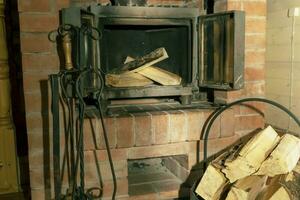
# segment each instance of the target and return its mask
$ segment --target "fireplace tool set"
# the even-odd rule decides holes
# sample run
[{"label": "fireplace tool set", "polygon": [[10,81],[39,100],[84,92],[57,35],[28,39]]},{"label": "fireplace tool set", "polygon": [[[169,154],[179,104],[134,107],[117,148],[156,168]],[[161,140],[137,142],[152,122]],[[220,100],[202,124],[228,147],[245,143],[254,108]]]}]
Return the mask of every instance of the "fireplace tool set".
[{"label": "fireplace tool set", "polygon": [[[58,45],[62,44],[63,54],[65,66],[59,73],[50,75],[52,95],[52,103],[51,107],[53,119],[53,155],[54,177],[54,182],[55,200],[62,199],[85,200],[99,199],[102,194],[102,188],[95,188],[85,189],[85,183],[84,160],[84,133],[83,126],[87,105],[91,105],[97,108],[100,118],[103,130],[103,134],[111,170],[114,188],[113,190],[112,199],[115,199],[117,187],[115,174],[112,160],[105,126],[101,106],[101,99],[104,83],[102,78],[101,71],[86,60],[86,65],[81,65],[75,61],[73,65],[73,56],[84,55],[86,56],[90,53],[95,53],[96,46],[91,45],[93,40],[98,40],[101,34],[98,30],[89,24],[84,24],[79,27],[67,24],[59,26],[58,31],[54,31],[49,34],[50,41],[58,41]],[[61,166],[61,159],[63,156],[60,151],[60,112],[59,110],[61,102],[67,106],[67,117],[65,131],[65,156],[62,162],[67,164],[68,168],[69,187],[65,195],[62,194],[62,181],[63,174]],[[78,45],[79,38],[84,39],[83,45]],[[75,129],[76,120],[79,126]],[[77,48],[71,48],[74,44]],[[58,36],[53,40],[54,35]],[[78,181],[78,172],[79,174],[79,184]]]}]

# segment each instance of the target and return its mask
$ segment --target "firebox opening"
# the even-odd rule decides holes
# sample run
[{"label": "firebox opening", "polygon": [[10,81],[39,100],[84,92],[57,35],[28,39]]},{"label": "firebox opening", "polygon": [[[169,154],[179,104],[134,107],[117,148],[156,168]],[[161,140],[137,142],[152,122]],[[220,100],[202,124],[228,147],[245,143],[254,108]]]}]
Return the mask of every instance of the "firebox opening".
[{"label": "firebox opening", "polygon": [[[188,159],[187,155],[178,155],[174,156],[170,156],[154,158],[150,158],[133,160],[128,160],[128,172],[129,194],[131,196],[140,196],[152,194],[158,194],[161,198],[167,192],[169,196],[170,194],[174,196],[174,198],[178,197],[178,193],[180,189],[180,185],[184,182],[188,175]],[[169,199],[173,197],[168,196]]]},{"label": "firebox opening", "polygon": [[144,20],[144,24],[133,24],[137,22],[125,21],[116,21],[110,22],[106,20],[101,26],[103,27],[100,49],[101,59],[101,65],[106,73],[115,68],[122,66],[128,56],[134,58],[143,56],[158,48],[164,47],[170,57],[156,64],[155,66],[176,74],[182,78],[182,84],[184,85],[192,82],[192,77],[191,48],[191,28],[189,23],[176,22],[172,22],[171,25],[165,25],[160,22],[151,22],[151,20]]}]

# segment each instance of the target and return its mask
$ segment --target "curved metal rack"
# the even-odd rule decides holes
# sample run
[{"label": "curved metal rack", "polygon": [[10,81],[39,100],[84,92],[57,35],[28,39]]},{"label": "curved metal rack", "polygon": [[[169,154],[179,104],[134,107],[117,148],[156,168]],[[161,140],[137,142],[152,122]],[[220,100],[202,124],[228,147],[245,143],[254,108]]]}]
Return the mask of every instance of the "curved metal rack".
[{"label": "curved metal rack", "polygon": [[209,133],[212,126],[217,117],[223,113],[226,110],[236,105],[241,105],[242,103],[249,102],[261,102],[269,104],[274,106],[278,108],[288,114],[297,124],[300,128],[300,121],[296,116],[295,114],[294,114],[284,106],[274,101],[268,99],[255,97],[250,97],[252,98],[246,98],[235,101],[225,105],[216,110],[212,113],[208,119],[208,122],[204,125],[203,130],[204,130],[203,133],[204,133],[201,139],[204,139],[204,144],[203,161],[206,167],[207,159],[207,150]]},{"label": "curved metal rack", "polygon": [[[272,100],[266,99],[267,98],[253,97],[249,97],[251,98],[246,98],[238,100],[222,106],[214,111],[208,118],[204,125],[201,133],[202,133],[200,140],[204,140],[203,161],[204,170],[206,169],[208,162],[207,152],[210,130],[214,122],[223,112],[232,107],[236,105],[242,105],[243,103],[250,102],[260,102],[268,104],[274,106],[279,109],[283,111],[291,117],[296,123],[300,128],[300,120],[288,109],[284,106]],[[195,186],[195,184],[192,188],[190,200],[198,200],[194,192]]]}]

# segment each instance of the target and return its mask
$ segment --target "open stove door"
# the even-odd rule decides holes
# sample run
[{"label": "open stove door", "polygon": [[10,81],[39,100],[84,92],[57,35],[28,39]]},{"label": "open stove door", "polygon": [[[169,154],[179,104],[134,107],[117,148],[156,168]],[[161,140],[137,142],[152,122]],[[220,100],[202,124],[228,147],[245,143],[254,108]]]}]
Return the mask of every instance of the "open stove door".
[{"label": "open stove door", "polygon": [[235,90],[243,88],[244,84],[244,71],[245,37],[245,13],[242,11],[230,11],[226,12],[208,15],[200,16],[198,21],[199,45],[199,86],[201,87],[228,90]]}]

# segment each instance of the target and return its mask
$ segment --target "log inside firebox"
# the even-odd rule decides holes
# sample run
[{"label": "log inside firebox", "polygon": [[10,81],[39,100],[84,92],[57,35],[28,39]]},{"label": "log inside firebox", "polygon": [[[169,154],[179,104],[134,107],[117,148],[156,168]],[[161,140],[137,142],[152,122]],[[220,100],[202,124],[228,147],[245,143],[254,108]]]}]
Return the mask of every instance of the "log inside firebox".
[{"label": "log inside firebox", "polygon": [[105,81],[106,85],[112,86],[115,87],[138,87],[145,86],[149,85],[153,83],[151,80],[137,73],[131,73],[125,72],[127,73],[117,74],[107,74],[105,77]]},{"label": "log inside firebox", "polygon": [[[151,53],[142,57],[142,59],[139,58],[135,59],[129,56],[127,56],[122,69],[114,69],[118,71],[106,74],[105,81],[106,85],[114,87],[137,87],[146,86],[151,84],[155,82],[165,86],[171,86],[180,85],[182,78],[176,74],[157,67],[152,66],[152,64],[156,63],[168,57],[166,50],[163,48],[159,48]],[[137,68],[131,68],[135,61],[136,66],[141,65]],[[149,58],[154,58],[159,55],[161,56],[154,60]],[[128,67],[131,62],[132,66],[128,68],[127,67]],[[127,66],[125,69],[124,66]],[[139,64],[143,63],[143,65]],[[132,69],[131,71],[128,69]]]},{"label": "log inside firebox", "polygon": [[141,57],[136,58],[136,59],[124,64],[124,65],[118,68],[114,68],[113,70],[108,73],[110,74],[121,74],[127,71],[133,72],[137,72],[143,69],[161,61],[169,57],[165,49],[163,48],[158,48],[150,53]]},{"label": "log inside firebox", "polygon": [[[162,85],[167,86],[176,85],[180,85],[182,78],[176,74],[173,73],[155,66],[150,66],[136,72]],[[135,59],[129,56],[126,59],[125,63],[131,62]]]}]

